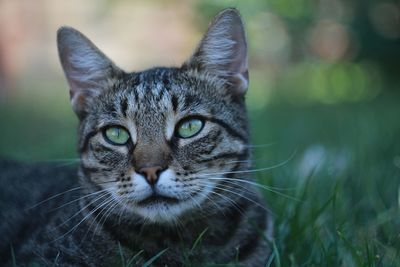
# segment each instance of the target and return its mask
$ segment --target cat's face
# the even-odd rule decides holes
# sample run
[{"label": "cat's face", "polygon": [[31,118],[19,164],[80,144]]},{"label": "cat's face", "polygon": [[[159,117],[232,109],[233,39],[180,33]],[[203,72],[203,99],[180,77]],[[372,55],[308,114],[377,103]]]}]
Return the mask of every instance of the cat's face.
[{"label": "cat's face", "polygon": [[78,32],[69,28],[60,29],[58,37],[60,56],[71,90],[71,98],[74,109],[80,118],[80,150],[82,162],[81,167],[86,182],[94,193],[98,192],[99,199],[106,194],[112,196],[108,203],[99,201],[106,208],[119,210],[125,214],[135,213],[148,220],[161,222],[177,220],[183,214],[198,211],[217,212],[220,202],[226,202],[227,194],[221,187],[221,178],[226,177],[229,172],[240,170],[247,166],[248,152],[248,136],[246,115],[243,98],[247,85],[246,43],[240,18],[235,10],[228,10],[217,16],[194,55],[180,68],[158,68],[136,73],[126,73],[120,70],[99,51],[91,42]]},{"label": "cat's face", "polygon": [[169,220],[178,217],[182,212],[200,205],[210,194],[218,180],[207,179],[207,174],[230,172],[235,166],[234,161],[247,159],[247,137],[245,113],[242,103],[233,100],[230,94],[217,88],[214,84],[201,79],[190,73],[176,69],[156,69],[137,74],[127,74],[125,79],[118,80],[114,89],[103,93],[95,100],[93,110],[84,121],[81,136],[86,144],[81,153],[83,166],[87,177],[102,188],[107,188],[118,201],[127,208],[153,220]]}]

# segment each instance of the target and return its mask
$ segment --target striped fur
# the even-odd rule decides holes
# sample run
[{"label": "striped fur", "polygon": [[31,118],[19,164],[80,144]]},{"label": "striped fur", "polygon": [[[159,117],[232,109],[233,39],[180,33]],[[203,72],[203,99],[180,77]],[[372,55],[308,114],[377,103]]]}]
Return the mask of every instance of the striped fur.
[{"label": "striped fur", "polygon": [[[74,207],[60,213],[58,221],[68,221],[63,231],[51,224],[47,228],[57,229],[44,237],[48,241],[55,238],[54,246],[42,245],[35,239],[31,239],[20,252],[22,258],[29,258],[29,249],[35,246],[35,256],[40,255],[39,259],[49,264],[57,256],[57,263],[63,266],[77,265],[106,266],[118,258],[121,249],[126,258],[138,255],[137,266],[163,250],[167,249],[156,261],[155,266],[181,266],[188,262],[202,266],[208,263],[237,263],[243,266],[265,266],[270,252],[267,239],[273,234],[271,220],[258,191],[247,183],[239,181],[251,179],[247,171],[251,168],[250,159],[248,123],[244,100],[248,82],[246,44],[242,22],[237,10],[229,9],[219,13],[192,57],[179,68],[155,68],[140,72],[127,73],[119,69],[82,34],[70,28],[61,28],[57,36],[61,61],[70,86],[72,106],[80,119],[79,134],[79,148],[81,160],[79,171],[83,197],[75,209],[79,214],[73,218]],[[181,120],[190,117],[198,118],[205,122],[201,132],[192,138],[179,138],[176,134],[176,128]],[[104,128],[120,125],[130,133],[130,139],[127,144],[117,146],[107,142],[104,136]],[[144,167],[162,166],[156,185],[150,185],[139,170]],[[152,201],[151,196],[155,193],[165,198]],[[68,225],[79,226],[68,234]],[[201,240],[195,248],[191,249],[202,233]]]}]

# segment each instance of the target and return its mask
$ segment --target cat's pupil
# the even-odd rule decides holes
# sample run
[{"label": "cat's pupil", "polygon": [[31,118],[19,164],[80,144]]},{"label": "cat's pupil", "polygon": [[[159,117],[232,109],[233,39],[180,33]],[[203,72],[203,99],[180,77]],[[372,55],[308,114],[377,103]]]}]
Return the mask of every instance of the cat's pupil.
[{"label": "cat's pupil", "polygon": [[120,138],[120,134],[121,130],[119,129],[113,128],[110,132],[110,134],[113,138],[118,139]]}]

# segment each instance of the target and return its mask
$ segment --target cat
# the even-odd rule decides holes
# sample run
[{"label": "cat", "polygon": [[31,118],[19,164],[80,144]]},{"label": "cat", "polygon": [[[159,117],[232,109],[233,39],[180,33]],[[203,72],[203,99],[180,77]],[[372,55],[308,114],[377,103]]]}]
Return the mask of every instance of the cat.
[{"label": "cat", "polygon": [[69,86],[72,107],[79,119],[79,136],[78,147],[80,162],[78,169],[43,165],[28,166],[5,160],[0,162],[2,191],[0,262],[6,265],[29,266],[33,264],[63,266],[141,266],[145,263],[155,266],[210,266],[214,264],[235,264],[239,266],[265,266],[271,254],[270,241],[273,231],[272,218],[260,193],[252,184],[248,121],[245,105],[245,94],[248,88],[247,44],[242,20],[236,8],[222,10],[214,19],[191,57],[179,67],[158,67],[139,72],[125,73],[109,59],[85,36],[73,28],[61,27],[57,34],[59,57]]}]

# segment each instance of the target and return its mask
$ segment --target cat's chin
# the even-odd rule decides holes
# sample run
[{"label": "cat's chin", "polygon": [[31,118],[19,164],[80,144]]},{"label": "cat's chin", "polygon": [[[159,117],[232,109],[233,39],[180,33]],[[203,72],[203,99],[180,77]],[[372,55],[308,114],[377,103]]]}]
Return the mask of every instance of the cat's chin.
[{"label": "cat's chin", "polygon": [[172,204],[177,204],[181,201],[179,199],[171,197],[158,195],[153,195],[151,196],[138,202],[137,205],[143,207],[152,205],[167,204],[174,205]]},{"label": "cat's chin", "polygon": [[145,220],[150,222],[157,223],[175,223],[179,221],[183,213],[192,207],[190,204],[185,201],[180,201],[176,199],[172,199],[161,197],[155,198],[149,198],[136,204],[133,211]]}]

